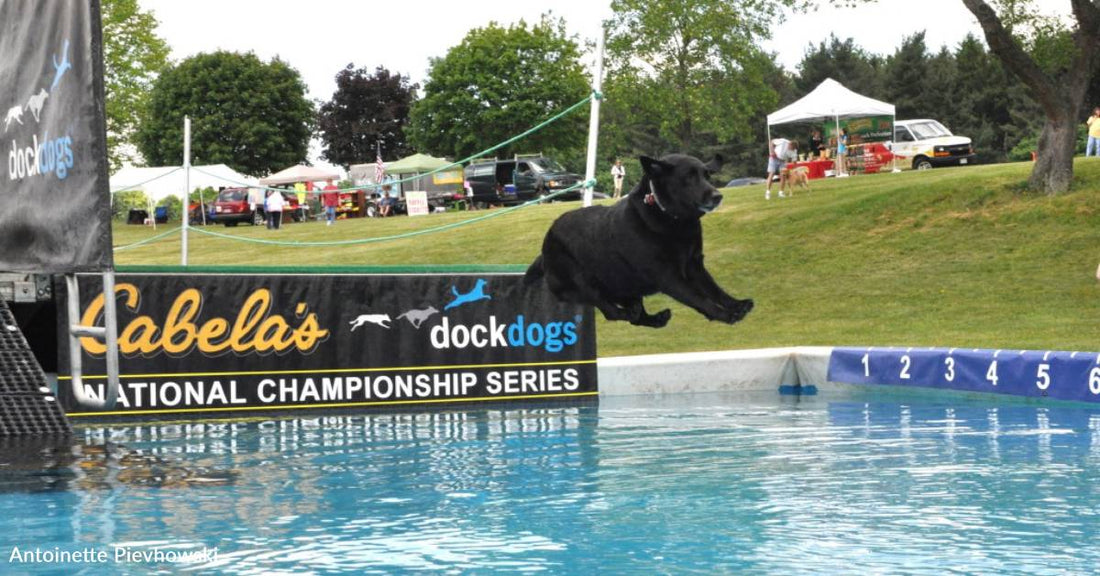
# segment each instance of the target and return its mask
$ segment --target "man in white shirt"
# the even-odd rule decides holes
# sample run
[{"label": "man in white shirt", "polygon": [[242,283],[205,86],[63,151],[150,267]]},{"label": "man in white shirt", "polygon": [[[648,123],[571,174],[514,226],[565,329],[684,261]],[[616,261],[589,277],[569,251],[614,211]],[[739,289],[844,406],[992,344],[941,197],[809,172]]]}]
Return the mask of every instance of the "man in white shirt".
[{"label": "man in white shirt", "polygon": [[775,138],[770,142],[765,199],[770,200],[772,181],[776,173],[780,174],[780,184],[779,197],[781,198],[785,196],[783,188],[785,182],[786,168],[787,162],[797,160],[797,154],[798,142],[789,140],[782,138]]},{"label": "man in white shirt", "polygon": [[281,192],[274,190],[270,190],[265,202],[265,209],[267,217],[267,227],[270,229],[279,229],[281,223],[283,210],[285,201]]}]

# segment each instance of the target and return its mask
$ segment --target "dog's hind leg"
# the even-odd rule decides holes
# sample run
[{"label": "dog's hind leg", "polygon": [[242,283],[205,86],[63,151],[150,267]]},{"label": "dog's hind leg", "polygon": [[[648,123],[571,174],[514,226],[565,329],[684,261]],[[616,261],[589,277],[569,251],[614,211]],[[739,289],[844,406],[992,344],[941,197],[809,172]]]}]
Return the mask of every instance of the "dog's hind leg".
[{"label": "dog's hind leg", "polygon": [[656,328],[660,328],[666,326],[671,317],[671,311],[668,309],[664,309],[654,314],[650,314],[646,312],[642,298],[637,298],[625,304],[624,308],[630,317],[629,320],[631,324],[641,326]]}]

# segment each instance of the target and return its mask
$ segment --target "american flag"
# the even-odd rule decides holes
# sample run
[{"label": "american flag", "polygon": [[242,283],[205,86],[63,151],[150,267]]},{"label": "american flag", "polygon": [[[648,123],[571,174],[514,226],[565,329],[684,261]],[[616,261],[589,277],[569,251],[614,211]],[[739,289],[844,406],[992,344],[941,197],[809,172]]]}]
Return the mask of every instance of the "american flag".
[{"label": "american flag", "polygon": [[379,151],[376,157],[375,173],[374,178],[377,184],[381,185],[385,174],[385,165],[383,161]]}]

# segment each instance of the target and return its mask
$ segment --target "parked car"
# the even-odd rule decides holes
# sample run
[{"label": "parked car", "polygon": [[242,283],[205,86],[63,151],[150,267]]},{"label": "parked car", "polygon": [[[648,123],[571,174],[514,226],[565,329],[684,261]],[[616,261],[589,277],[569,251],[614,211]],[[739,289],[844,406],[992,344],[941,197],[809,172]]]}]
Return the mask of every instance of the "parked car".
[{"label": "parked car", "polygon": [[918,170],[930,169],[934,167],[972,164],[976,156],[970,138],[954,135],[938,121],[930,119],[900,120],[895,123],[892,153],[902,160],[911,161],[912,168]]},{"label": "parked car", "polygon": [[[513,159],[494,159],[473,163],[465,168],[465,178],[471,186],[474,203],[480,205],[494,204],[511,205],[522,203],[575,185],[584,181],[582,176],[569,172],[557,162],[544,156],[518,156]],[[582,190],[578,189],[554,198],[560,200],[576,200],[581,198]]]},{"label": "parked car", "polygon": [[736,178],[728,182],[725,187],[728,188],[748,186],[753,185],[764,184],[768,181],[764,178],[754,177],[743,177],[741,178]]},{"label": "parked car", "polygon": [[[213,219],[215,223],[222,223],[229,228],[243,222],[253,225],[262,225],[266,218],[263,205],[263,191],[246,188],[225,188],[220,191],[215,201]],[[284,199],[283,219],[290,218],[297,223],[307,219],[308,206],[299,204],[296,194],[288,191],[280,191]]]}]

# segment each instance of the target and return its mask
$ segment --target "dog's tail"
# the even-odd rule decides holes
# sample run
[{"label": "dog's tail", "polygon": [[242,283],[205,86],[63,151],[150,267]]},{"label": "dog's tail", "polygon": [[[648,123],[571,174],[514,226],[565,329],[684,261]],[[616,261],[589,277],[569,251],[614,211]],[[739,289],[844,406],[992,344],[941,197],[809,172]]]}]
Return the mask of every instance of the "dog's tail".
[{"label": "dog's tail", "polygon": [[543,265],[543,258],[540,254],[529,267],[526,272],[524,278],[524,283],[527,285],[531,285],[537,282],[543,278],[545,271]]}]

